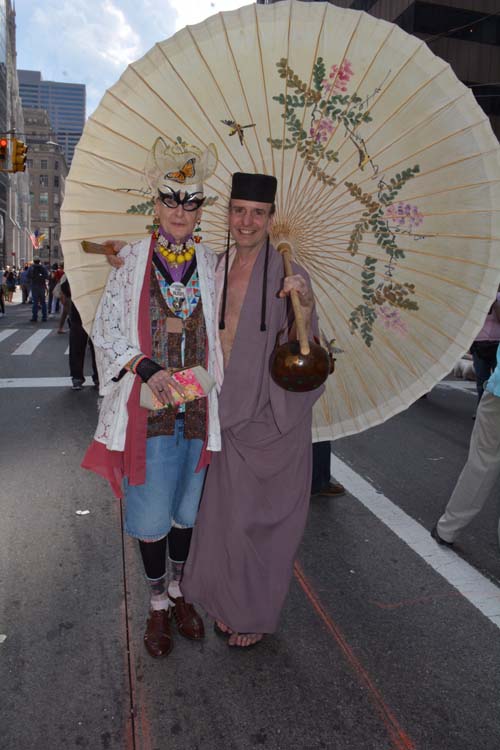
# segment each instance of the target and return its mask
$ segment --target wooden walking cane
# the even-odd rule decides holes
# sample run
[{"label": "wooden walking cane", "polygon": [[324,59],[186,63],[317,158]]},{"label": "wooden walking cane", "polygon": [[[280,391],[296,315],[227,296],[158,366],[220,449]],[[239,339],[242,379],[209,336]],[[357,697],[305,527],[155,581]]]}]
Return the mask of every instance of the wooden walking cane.
[{"label": "wooden walking cane", "polygon": [[[294,341],[289,341],[284,344],[276,346],[271,359],[271,374],[275,382],[283,388],[290,391],[301,392],[313,390],[322,385],[333,370],[331,358],[328,352],[318,344],[308,339],[308,333],[305,326],[303,314],[299,296],[297,290],[291,290],[290,295],[293,309],[298,340]],[[291,263],[291,246],[286,242],[280,242],[277,247],[283,258],[285,276],[294,275]]]}]

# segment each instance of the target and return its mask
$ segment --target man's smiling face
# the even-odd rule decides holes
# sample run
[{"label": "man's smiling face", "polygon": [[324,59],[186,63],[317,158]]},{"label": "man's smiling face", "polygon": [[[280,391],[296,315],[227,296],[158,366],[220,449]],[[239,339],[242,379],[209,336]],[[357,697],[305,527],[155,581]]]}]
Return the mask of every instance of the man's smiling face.
[{"label": "man's smiling face", "polygon": [[232,237],[239,249],[250,252],[261,248],[269,232],[273,221],[272,204],[232,198],[230,203],[229,216],[229,226]]}]

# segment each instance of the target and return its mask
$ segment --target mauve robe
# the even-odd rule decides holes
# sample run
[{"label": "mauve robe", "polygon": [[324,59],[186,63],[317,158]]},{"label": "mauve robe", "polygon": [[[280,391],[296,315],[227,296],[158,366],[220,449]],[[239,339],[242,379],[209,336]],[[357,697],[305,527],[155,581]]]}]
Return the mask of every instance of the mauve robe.
[{"label": "mauve robe", "polygon": [[[277,386],[270,376],[269,363],[278,332],[284,330],[282,341],[287,339],[287,301],[277,297],[284,277],[282,258],[271,246],[268,270],[266,332],[260,331],[262,284],[265,248],[261,250],[255,264],[242,308],[229,363],[225,371],[219,401],[222,442],[221,452],[213,454],[182,580],[182,591],[187,600],[201,604],[211,616],[239,632],[269,633],[275,631],[291,578],[294,559],[304,531],[310,498],[312,462],[311,437],[312,407],[323,391],[323,387],[308,393],[290,393]],[[308,277],[304,270],[295,265],[294,271]]]}]

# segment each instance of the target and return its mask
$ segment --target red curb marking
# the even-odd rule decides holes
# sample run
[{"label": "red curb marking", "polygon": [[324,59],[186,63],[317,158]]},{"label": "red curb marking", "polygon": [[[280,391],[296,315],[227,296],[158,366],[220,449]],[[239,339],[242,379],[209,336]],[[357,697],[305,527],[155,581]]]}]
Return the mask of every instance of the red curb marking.
[{"label": "red curb marking", "polygon": [[296,578],[307,597],[329,631],[336,641],[347,660],[361,681],[368,689],[370,696],[381,716],[396,750],[416,750],[414,743],[400,726],[397,720],[385,702],[381,694],[372,681],[368,673],[354,653],[340,630],[325,610],[313,588],[304,573],[300,565],[296,562],[294,566],[294,573]]}]

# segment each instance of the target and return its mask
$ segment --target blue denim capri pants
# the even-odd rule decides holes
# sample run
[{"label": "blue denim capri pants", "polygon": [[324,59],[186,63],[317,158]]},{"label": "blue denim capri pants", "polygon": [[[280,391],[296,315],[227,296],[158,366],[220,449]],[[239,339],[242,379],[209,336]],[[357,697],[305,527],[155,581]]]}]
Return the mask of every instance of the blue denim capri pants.
[{"label": "blue denim capri pants", "polygon": [[146,541],[156,541],[166,536],[173,525],[181,527],[193,527],[195,522],[201,496],[206,470],[195,472],[201,453],[203,441],[198,439],[184,439],[184,420],[175,419],[175,433],[171,436],[160,436],[148,438],[146,445],[146,482],[141,485],[130,485],[125,481],[125,530],[128,535]]}]

